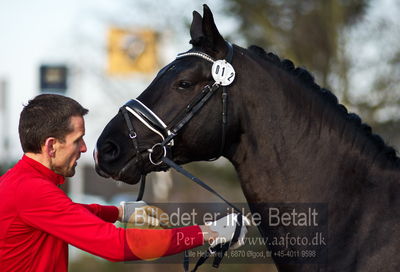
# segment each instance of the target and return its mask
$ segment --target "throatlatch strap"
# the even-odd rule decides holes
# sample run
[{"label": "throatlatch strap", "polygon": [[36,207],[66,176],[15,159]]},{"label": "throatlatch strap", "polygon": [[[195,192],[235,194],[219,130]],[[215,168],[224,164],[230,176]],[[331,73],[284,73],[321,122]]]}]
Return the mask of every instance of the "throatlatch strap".
[{"label": "throatlatch strap", "polygon": [[[221,156],[224,150],[226,139],[227,118],[227,101],[228,99],[227,86],[223,86],[222,89],[222,109],[223,107],[222,114],[222,125],[221,142],[219,156]],[[227,62],[232,63],[233,55],[233,47],[231,43],[230,42],[226,42],[226,43],[228,47],[228,53],[226,57]]]}]

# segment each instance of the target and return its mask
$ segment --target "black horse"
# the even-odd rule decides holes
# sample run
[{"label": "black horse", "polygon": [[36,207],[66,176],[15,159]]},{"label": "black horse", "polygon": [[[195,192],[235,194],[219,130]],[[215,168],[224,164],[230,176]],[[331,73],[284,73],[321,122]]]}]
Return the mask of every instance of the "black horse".
[{"label": "black horse", "polygon": [[[326,203],[327,210],[320,222],[327,222],[327,247],[320,252],[325,255],[324,261],[314,264],[277,262],[279,271],[400,271],[400,161],[393,148],[389,147],[364,124],[357,115],[348,113],[331,92],[318,86],[311,75],[304,69],[295,67],[291,61],[284,60],[255,46],[245,49],[235,45],[231,48],[218,32],[211,11],[205,5],[203,17],[198,12],[193,12],[193,20],[190,31],[192,48],[161,70],[151,84],[138,98],[141,102],[131,100],[109,123],[97,141],[96,166],[99,174],[133,184],[138,182],[141,175],[153,171],[165,170],[169,167],[158,158],[165,155],[180,164],[223,156],[233,164],[238,173],[243,191],[252,211],[262,215],[261,231],[265,238],[284,233],[296,233],[296,227],[292,224],[281,225],[275,229],[271,229],[268,223],[268,209],[259,203]],[[236,73],[214,84],[215,80],[211,71],[211,62],[229,58]],[[145,105],[163,121],[154,116],[141,103]],[[208,92],[214,93],[205,99]],[[296,251],[296,244],[290,248]],[[218,68],[231,68],[223,65]]]}]

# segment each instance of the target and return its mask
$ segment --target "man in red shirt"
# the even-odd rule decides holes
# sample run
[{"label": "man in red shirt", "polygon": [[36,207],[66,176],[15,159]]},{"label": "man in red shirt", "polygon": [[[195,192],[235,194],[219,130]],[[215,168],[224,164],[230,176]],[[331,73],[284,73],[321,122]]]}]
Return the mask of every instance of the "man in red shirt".
[{"label": "man in red shirt", "polygon": [[[86,205],[75,203],[57,186],[64,182],[65,177],[73,177],[80,153],[88,151],[83,137],[85,132],[83,116],[89,111],[73,99],[58,95],[44,94],[30,100],[21,113],[19,127],[20,140],[24,154],[22,158],[16,165],[0,178],[0,271],[68,271],[68,243],[83,250],[112,261],[119,261],[154,258],[174,254],[201,245],[208,240],[230,241],[233,231],[222,218],[210,225],[165,229],[128,229],[118,228],[112,223],[123,218],[130,218],[130,215],[124,215],[121,207],[96,205],[96,204]],[[246,232],[246,227],[242,228],[241,238]]]}]

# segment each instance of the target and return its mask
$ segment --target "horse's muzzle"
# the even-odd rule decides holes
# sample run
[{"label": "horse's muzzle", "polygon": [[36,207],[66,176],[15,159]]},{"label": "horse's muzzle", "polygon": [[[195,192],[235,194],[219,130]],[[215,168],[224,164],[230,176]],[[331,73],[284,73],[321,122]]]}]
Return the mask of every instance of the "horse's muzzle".
[{"label": "horse's muzzle", "polygon": [[101,176],[105,178],[110,178],[110,175],[109,175],[102,170],[100,168],[98,164],[98,153],[97,148],[96,146],[93,152],[93,156],[95,163],[95,171]]}]

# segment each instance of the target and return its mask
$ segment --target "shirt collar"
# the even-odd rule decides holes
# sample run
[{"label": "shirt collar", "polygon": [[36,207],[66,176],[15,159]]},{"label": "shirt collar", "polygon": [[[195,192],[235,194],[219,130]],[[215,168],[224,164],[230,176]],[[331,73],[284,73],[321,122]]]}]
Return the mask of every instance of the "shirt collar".
[{"label": "shirt collar", "polygon": [[56,173],[42,164],[35,160],[28,157],[29,156],[24,155],[22,158],[22,161],[28,164],[38,172],[42,175],[46,177],[57,185],[62,184],[65,182],[65,177]]}]

